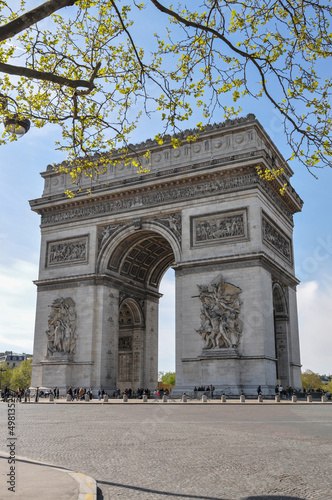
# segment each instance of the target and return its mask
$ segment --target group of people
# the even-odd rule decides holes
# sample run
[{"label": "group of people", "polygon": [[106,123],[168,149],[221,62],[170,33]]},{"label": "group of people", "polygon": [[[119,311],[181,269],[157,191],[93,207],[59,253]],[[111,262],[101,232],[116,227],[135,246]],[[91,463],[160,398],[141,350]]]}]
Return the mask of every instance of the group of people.
[{"label": "group of people", "polygon": [[292,397],[294,391],[292,387],[291,386],[287,386],[285,390],[282,385],[278,385],[278,383],[275,388],[275,394],[280,396],[281,398],[284,397],[288,400],[291,396]]},{"label": "group of people", "polygon": [[15,391],[12,391],[6,386],[0,395],[3,399],[3,402],[6,402],[9,398],[13,398],[14,400],[18,402],[22,402],[22,398],[25,402],[30,402],[30,390],[28,387],[27,389],[19,388]]},{"label": "group of people", "polygon": [[82,387],[77,387],[73,389],[71,388],[73,387],[69,387],[66,394],[70,396],[72,400],[84,400],[87,393],[89,397],[91,400],[92,398],[92,390],[91,388],[87,389]]},{"label": "group of people", "polygon": [[212,385],[204,386],[194,387],[194,394],[195,398],[197,396],[197,392],[210,392],[211,396],[212,397],[213,397],[213,393],[215,389],[216,388]]}]

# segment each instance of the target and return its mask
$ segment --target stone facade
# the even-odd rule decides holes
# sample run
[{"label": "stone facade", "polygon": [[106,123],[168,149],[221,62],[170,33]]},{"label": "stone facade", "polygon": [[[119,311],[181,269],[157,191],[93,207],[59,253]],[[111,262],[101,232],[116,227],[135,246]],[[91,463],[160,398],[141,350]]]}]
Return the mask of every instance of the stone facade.
[{"label": "stone facade", "polygon": [[[55,173],[50,167],[44,172],[45,186],[43,196],[30,202],[32,210],[40,214],[42,238],[38,291],[32,386],[59,386],[63,391],[70,386],[82,386],[111,391],[117,388],[156,387],[158,370],[158,324],[159,284],[164,273],[170,266],[175,269],[176,287],[176,386],[174,391],[179,393],[203,385],[214,385],[217,392],[252,394],[260,384],[265,394],[272,394],[278,379],[284,385],[301,386],[295,279],[292,245],[293,214],[301,210],[302,202],[290,184],[284,196],[279,195],[279,187],[293,175],[291,170],[254,116],[249,116],[209,128],[201,133],[197,141],[174,149],[167,142],[162,146],[152,141],[136,146],[136,152],[141,157],[148,148],[151,153],[148,174],[139,177],[132,165],[111,165],[92,187],[90,196],[80,193],[70,200],[62,194],[68,187],[68,177]],[[282,179],[267,182],[259,177],[256,167],[265,167],[284,167]]]}]

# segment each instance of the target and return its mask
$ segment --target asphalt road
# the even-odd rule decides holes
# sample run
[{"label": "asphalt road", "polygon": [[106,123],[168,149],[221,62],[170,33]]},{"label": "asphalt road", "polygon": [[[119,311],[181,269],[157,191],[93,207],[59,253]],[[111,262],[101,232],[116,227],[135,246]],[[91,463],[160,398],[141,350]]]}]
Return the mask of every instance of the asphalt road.
[{"label": "asphalt road", "polygon": [[[100,489],[99,499],[175,500],[188,499],[219,500],[332,500],[332,404],[297,404],[289,405],[259,404],[253,405],[229,404],[182,404],[174,405],[160,403],[131,405],[121,404],[31,404],[16,404],[16,454],[73,470],[95,478]],[[0,403],[0,450],[6,451],[7,427],[7,404]]]}]

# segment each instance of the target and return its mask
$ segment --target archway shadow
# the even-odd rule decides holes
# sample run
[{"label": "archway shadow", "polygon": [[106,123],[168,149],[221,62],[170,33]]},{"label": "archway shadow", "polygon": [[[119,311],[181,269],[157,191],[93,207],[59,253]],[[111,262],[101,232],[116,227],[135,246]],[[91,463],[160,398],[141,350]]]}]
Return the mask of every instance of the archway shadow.
[{"label": "archway shadow", "polygon": [[[230,500],[225,497],[217,496],[219,497],[211,496],[203,496],[191,494],[171,492],[169,491],[163,491],[124,484],[105,481],[100,480],[96,480],[98,486],[98,495],[97,500],[102,500],[104,499],[100,485],[119,487],[117,488],[124,488],[128,490],[132,490],[143,493],[147,494],[160,495],[160,499],[166,496],[174,498],[182,499],[203,500]],[[263,495],[255,496],[249,495],[251,496],[243,496],[240,500],[306,500],[302,497],[298,497],[279,495]],[[146,500],[149,498],[147,495]]]}]

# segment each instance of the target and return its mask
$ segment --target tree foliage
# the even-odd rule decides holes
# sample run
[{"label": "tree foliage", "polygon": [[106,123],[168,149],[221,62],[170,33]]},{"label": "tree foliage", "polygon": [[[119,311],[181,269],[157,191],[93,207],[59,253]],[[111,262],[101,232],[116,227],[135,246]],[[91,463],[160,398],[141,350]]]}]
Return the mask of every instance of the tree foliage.
[{"label": "tree foliage", "polygon": [[306,370],[302,375],[302,387],[307,390],[316,390],[323,389],[324,385],[319,374],[314,372],[310,370]]},{"label": "tree foliage", "polygon": [[5,362],[1,362],[0,365],[0,389],[2,389],[7,386],[9,386],[11,378],[12,372],[12,370],[7,366]]},{"label": "tree foliage", "polygon": [[31,383],[32,362],[32,358],[22,361],[17,367],[13,368],[10,381],[10,388],[13,390],[17,390],[18,388],[23,389],[30,387]]},{"label": "tree foliage", "polygon": [[[309,169],[331,165],[331,76],[329,68],[332,38],[330,27],[332,9],[330,0],[249,0],[245,2],[234,0],[203,0],[169,6],[157,0],[147,0],[141,3],[131,0],[50,0],[43,3],[27,0],[0,1],[0,92],[9,98],[0,100],[0,112],[5,116],[28,116],[36,127],[42,127],[49,123],[58,125],[62,130],[62,139],[56,146],[67,154],[68,163],[61,168],[68,170],[74,182],[84,174],[90,176],[97,174],[109,163],[109,157],[100,154],[119,150],[140,169],[139,159],[134,159],[129,141],[142,116],[155,113],[161,124],[161,129],[156,138],[161,144],[165,134],[173,134],[184,127],[185,121],[201,130],[203,121],[232,117],[241,111],[239,104],[250,99],[269,101],[280,114],[292,153],[290,157],[299,159]],[[195,133],[187,133],[187,141],[195,140]],[[14,138],[4,133],[2,143]],[[180,139],[173,138],[173,146],[178,147]]]},{"label": "tree foliage", "polygon": [[166,385],[175,385],[175,372],[165,372],[167,373],[163,373],[161,377],[161,382]]}]

